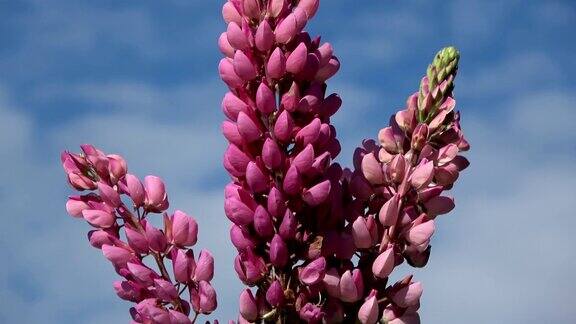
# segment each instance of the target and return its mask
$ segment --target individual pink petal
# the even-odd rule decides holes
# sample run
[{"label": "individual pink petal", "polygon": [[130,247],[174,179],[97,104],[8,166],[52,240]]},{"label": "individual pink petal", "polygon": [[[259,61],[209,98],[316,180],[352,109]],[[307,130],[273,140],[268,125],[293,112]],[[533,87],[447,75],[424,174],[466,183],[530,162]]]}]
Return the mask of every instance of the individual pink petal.
[{"label": "individual pink petal", "polygon": [[280,149],[277,143],[271,138],[267,138],[263,144],[262,153],[262,159],[265,165],[270,169],[275,170],[281,167],[283,163],[284,159],[284,154]]},{"label": "individual pink petal", "polygon": [[286,67],[286,59],[284,54],[280,48],[276,48],[272,53],[269,58],[266,66],[266,70],[267,76],[273,79],[278,79],[282,77],[285,71]]},{"label": "individual pink petal", "polygon": [[258,27],[255,36],[255,44],[258,49],[263,52],[266,52],[271,49],[274,43],[275,38],[274,33],[267,20],[263,20]]},{"label": "individual pink petal", "polygon": [[304,67],[306,63],[307,57],[307,48],[304,42],[301,42],[288,57],[286,63],[286,70],[291,73],[298,74]]},{"label": "individual pink petal", "polygon": [[399,197],[396,193],[394,196],[387,201],[382,207],[379,212],[379,219],[381,224],[385,226],[392,226],[396,224],[398,217],[400,205],[400,201]]},{"label": "individual pink petal", "polygon": [[358,314],[358,320],[363,324],[373,324],[377,323],[379,315],[379,311],[378,302],[375,296],[371,296],[366,300],[360,308]]},{"label": "individual pink petal", "polygon": [[106,212],[108,211],[89,209],[87,209],[82,211],[83,218],[91,225],[95,227],[102,228],[108,228],[112,226],[116,223],[116,216],[112,213]]},{"label": "individual pink petal", "polygon": [[245,33],[237,23],[232,22],[228,24],[227,33],[226,31],[228,41],[231,46],[238,50],[246,50],[250,45],[247,38]]},{"label": "individual pink petal", "polygon": [[331,184],[329,180],[325,180],[306,190],[304,192],[302,195],[303,200],[310,206],[317,206],[321,204],[326,201],[330,192]]},{"label": "individual pink petal", "polygon": [[300,281],[309,286],[314,285],[318,283],[323,279],[326,272],[326,261],[324,257],[321,257],[311,262],[302,269],[299,274]]},{"label": "individual pink petal", "polygon": [[384,184],[384,175],[382,165],[376,158],[372,152],[371,152],[363,156],[361,166],[362,172],[364,176],[371,184],[375,185]]},{"label": "individual pink petal", "polygon": [[258,88],[256,94],[256,105],[258,109],[264,114],[270,114],[276,110],[276,101],[275,94],[265,83],[261,83]]},{"label": "individual pink petal", "polygon": [[255,67],[253,63],[243,51],[239,50],[235,52],[233,62],[235,74],[245,81],[249,81],[253,79],[257,76],[257,72]]},{"label": "individual pink petal", "polygon": [[222,11],[222,15],[226,23],[229,23],[234,22],[237,24],[241,24],[242,20],[242,17],[232,2],[228,1],[223,6]]},{"label": "individual pink petal", "polygon": [[372,272],[375,277],[383,279],[388,277],[392,271],[395,265],[395,261],[394,248],[390,247],[380,254],[375,260],[372,265]]},{"label": "individual pink petal", "polygon": [[294,124],[293,120],[290,114],[285,110],[280,113],[277,119],[274,126],[274,133],[277,139],[283,142],[289,141],[291,135],[293,130]]},{"label": "individual pink petal", "polygon": [[248,115],[243,112],[239,112],[237,122],[238,132],[247,143],[253,142],[261,138],[262,134],[261,130],[255,122]]},{"label": "individual pink petal", "polygon": [[289,252],[286,244],[283,240],[279,234],[275,234],[270,244],[270,250],[269,254],[270,256],[270,261],[275,267],[279,268],[283,268],[287,264],[289,256],[288,254]]},{"label": "individual pink petal", "polygon": [[281,44],[286,44],[298,33],[296,17],[292,12],[283,20],[279,23],[275,30],[275,37],[277,42]]},{"label": "individual pink petal", "polygon": [[201,250],[198,260],[196,264],[196,268],[194,274],[193,280],[198,281],[208,281],[212,280],[214,273],[214,259],[211,253],[207,250]]},{"label": "individual pink petal", "polygon": [[256,301],[250,289],[244,289],[240,295],[239,300],[239,311],[242,316],[247,320],[252,322],[256,320],[258,316],[258,309]]}]

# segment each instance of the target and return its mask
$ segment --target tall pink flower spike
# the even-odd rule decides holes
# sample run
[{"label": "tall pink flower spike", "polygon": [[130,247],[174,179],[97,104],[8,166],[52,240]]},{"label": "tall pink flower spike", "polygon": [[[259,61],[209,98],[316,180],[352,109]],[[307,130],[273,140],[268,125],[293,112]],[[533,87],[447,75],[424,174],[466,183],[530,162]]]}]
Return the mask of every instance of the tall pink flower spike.
[{"label": "tall pink flower spike", "polygon": [[[62,163],[72,187],[80,191],[91,190],[90,193],[70,197],[65,207],[71,216],[85,219],[94,229],[87,234],[91,245],[102,250],[104,257],[110,261],[123,280],[114,283],[113,287],[120,298],[137,304],[129,310],[134,323],[194,323],[199,314],[209,314],[217,307],[216,294],[210,283],[214,272],[214,261],[210,252],[202,250],[196,260],[191,247],[197,242],[198,226],[194,219],[178,209],[171,216],[166,213],[169,204],[164,182],[157,176],[146,176],[143,183],[134,175],[129,174],[125,160],[120,155],[107,155],[90,145],[82,145],[82,154],[63,152],[61,156]],[[148,217],[159,217],[159,213],[163,214],[164,229],[157,229],[148,221]],[[189,318],[190,313],[194,313],[193,320]],[[150,263],[155,263],[156,268],[150,267]]]},{"label": "tall pink flower spike", "polygon": [[[390,124],[378,132],[378,142],[366,139],[354,154],[354,170],[345,169],[333,161],[341,150],[330,120],[343,103],[337,94],[327,94],[326,82],[340,69],[331,44],[310,37],[303,29],[319,8],[319,0],[228,0],[221,10],[228,29],[217,40],[224,57],[219,64],[219,74],[229,88],[222,101],[222,109],[227,119],[222,125],[222,131],[229,144],[222,161],[232,180],[225,188],[224,212],[231,222],[230,238],[238,253],[233,265],[240,280],[247,286],[239,296],[238,323],[268,322],[285,323],[363,323],[420,324],[418,310],[423,287],[409,275],[390,285],[388,279],[395,268],[406,260],[412,267],[424,267],[429,259],[436,218],[454,209],[454,200],[442,193],[451,188],[469,162],[460,153],[470,148],[461,130],[452,92],[460,53],[453,47],[444,48],[437,54],[422,80],[419,91],[408,98],[406,107],[390,118]],[[85,219],[95,229],[88,233],[90,244],[100,249],[124,280],[114,283],[119,298],[137,303],[130,311],[134,323],[194,323],[200,314],[210,314],[216,307],[216,294],[210,283],[214,274],[214,259],[210,251],[201,251],[196,259],[190,247],[197,242],[198,228],[196,221],[179,210],[168,216],[168,198],[163,181],[156,176],[146,176],[143,182],[127,171],[126,161],[118,155],[106,155],[90,145],[82,145],[82,154],[62,153],[62,163],[70,184],[76,190],[90,193],[69,198],[65,208],[72,216]],[[155,228],[146,217],[163,212],[164,229]],[[147,256],[158,268],[154,270],[144,262]]]},{"label": "tall pink flower spike", "polygon": [[225,188],[225,213],[232,222],[231,240],[238,251],[235,267],[239,277],[249,288],[240,295],[239,323],[269,321],[281,322],[337,323],[359,320],[363,323],[419,323],[418,310],[422,286],[410,276],[387,287],[388,276],[405,258],[411,266],[422,267],[428,260],[436,216],[449,212],[454,206],[453,199],[441,195],[442,191],[450,189],[461,171],[468,166],[468,161],[457,153],[469,149],[461,131],[452,92],[459,54],[453,47],[446,48],[439,52],[422,81],[420,91],[409,98],[406,108],[391,118],[390,125],[378,133],[379,145],[369,139],[355,152],[353,172],[332,161],[341,152],[335,129],[329,119],[341,106],[338,94],[327,95],[326,81],[338,71],[339,63],[330,44],[311,37],[302,29],[318,10],[319,0],[286,1],[231,0],[225,3],[222,13],[228,27],[218,41],[224,56],[219,65],[220,76],[230,89],[221,103],[226,119],[221,128],[230,144],[224,155],[224,166],[233,180]]}]

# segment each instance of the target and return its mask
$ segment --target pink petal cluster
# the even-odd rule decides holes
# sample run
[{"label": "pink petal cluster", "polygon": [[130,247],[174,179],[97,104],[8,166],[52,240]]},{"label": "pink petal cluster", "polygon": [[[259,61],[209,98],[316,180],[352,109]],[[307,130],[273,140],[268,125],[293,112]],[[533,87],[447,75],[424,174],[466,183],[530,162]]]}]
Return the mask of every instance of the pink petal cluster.
[{"label": "pink petal cluster", "polygon": [[[113,286],[119,297],[137,304],[129,310],[134,323],[171,323],[175,324],[194,323],[188,316],[192,312],[196,313],[194,319],[200,314],[209,314],[217,307],[216,292],[210,283],[214,273],[214,259],[209,251],[203,250],[196,259],[191,248],[197,242],[198,226],[196,220],[178,209],[171,215],[166,214],[169,204],[164,182],[157,176],[147,176],[142,183],[135,175],[129,173],[125,160],[120,155],[107,155],[90,145],[82,145],[82,154],[64,152],[61,156],[62,164],[71,186],[77,190],[92,192],[69,197],[65,207],[71,216],[85,219],[94,229],[87,234],[91,245],[101,250],[105,258],[109,260],[123,280],[115,282]],[[148,219],[148,215],[163,213],[164,229],[155,228]],[[150,266],[154,262],[156,269]],[[188,297],[184,296],[184,292],[188,292]]]},{"label": "pink petal cluster", "polygon": [[453,199],[441,194],[450,188],[469,162],[457,153],[469,149],[461,131],[452,92],[459,53],[452,47],[440,51],[422,81],[420,91],[409,98],[406,108],[391,118],[390,125],[378,133],[379,144],[368,139],[354,154],[354,171],[343,169],[332,160],[341,152],[335,129],[329,119],[340,107],[341,101],[337,94],[327,95],[326,81],[338,71],[339,63],[330,44],[311,37],[303,28],[318,10],[319,0],[288,1],[228,0],[221,11],[228,26],[217,42],[224,56],[219,65],[220,76],[229,89],[222,101],[222,109],[227,119],[222,125],[222,131],[229,144],[224,156],[224,166],[233,180],[225,189],[225,213],[233,224],[230,231],[231,241],[239,252],[234,264],[238,277],[250,287],[241,293],[239,322],[278,321],[283,322],[336,323],[358,319],[363,323],[375,323],[382,319],[391,323],[419,323],[417,311],[423,287],[410,276],[388,287],[388,276],[405,258],[411,266],[422,267],[428,260],[436,216],[447,213],[454,207]]}]

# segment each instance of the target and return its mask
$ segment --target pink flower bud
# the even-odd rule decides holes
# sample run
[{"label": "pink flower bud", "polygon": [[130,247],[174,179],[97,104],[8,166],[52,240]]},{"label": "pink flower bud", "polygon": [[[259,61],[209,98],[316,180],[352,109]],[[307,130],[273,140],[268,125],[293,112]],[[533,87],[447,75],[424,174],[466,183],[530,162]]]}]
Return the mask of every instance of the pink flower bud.
[{"label": "pink flower bud", "polygon": [[340,277],[336,268],[330,268],[326,273],[323,279],[323,283],[325,288],[330,296],[337,298],[339,298],[340,294]]},{"label": "pink flower bud", "polygon": [[308,54],[306,45],[302,41],[288,57],[286,63],[286,70],[291,73],[298,74],[304,67],[306,63],[307,55]]},{"label": "pink flower bud", "polygon": [[379,212],[379,219],[381,224],[385,226],[392,226],[396,224],[398,217],[400,206],[400,200],[398,194],[396,194],[387,201],[382,207]]},{"label": "pink flower bud", "polygon": [[257,72],[255,66],[244,52],[238,49],[235,53],[233,61],[234,68],[235,74],[245,81],[249,81],[257,77]]},{"label": "pink flower bud", "polygon": [[308,20],[307,14],[306,13],[301,7],[297,6],[297,7],[293,9],[293,13],[296,19],[296,27],[298,32],[300,32],[305,26]]},{"label": "pink flower bud", "polygon": [[245,173],[247,165],[250,160],[250,158],[235,145],[231,144],[228,147],[224,155],[224,165],[228,171],[232,174],[236,176],[241,176]]},{"label": "pink flower bud", "polygon": [[399,306],[405,308],[412,306],[417,305],[422,294],[422,286],[420,282],[412,282],[399,290],[392,295],[391,298],[394,303]]},{"label": "pink flower bud", "polygon": [[106,211],[90,209],[86,209],[82,211],[83,218],[91,225],[98,228],[108,228],[112,226],[116,223],[116,218],[115,214]]},{"label": "pink flower bud", "polygon": [[300,309],[299,314],[300,318],[308,323],[320,323],[325,314],[321,309],[320,307],[314,304],[310,303],[307,303]]},{"label": "pink flower bud", "polygon": [[269,15],[274,18],[278,17],[286,5],[286,0],[270,0],[269,2],[269,6],[268,11]]},{"label": "pink flower bud", "polygon": [[326,261],[324,257],[321,257],[311,262],[307,265],[300,271],[299,276],[300,281],[309,286],[314,285],[322,281],[326,272]]},{"label": "pink flower bud", "polygon": [[376,258],[372,265],[372,272],[375,277],[382,279],[387,278],[390,274],[394,268],[395,264],[395,255],[393,247],[389,247]]},{"label": "pink flower bud", "polygon": [[253,248],[257,245],[254,240],[251,236],[247,229],[240,227],[236,225],[232,225],[230,230],[230,234],[231,240],[233,244],[238,250],[242,250],[248,248]]},{"label": "pink flower bud", "polygon": [[196,266],[194,274],[193,280],[198,281],[211,281],[213,277],[214,271],[214,260],[212,254],[207,250],[201,250]]},{"label": "pink flower bud", "polygon": [[146,222],[144,227],[145,231],[145,235],[149,246],[152,251],[156,252],[161,253],[165,251],[167,247],[167,239],[163,232],[156,228],[148,222]]},{"label": "pink flower bud", "polygon": [[303,9],[307,16],[308,20],[312,18],[314,16],[318,9],[319,5],[319,0],[302,0],[298,3],[298,7]]},{"label": "pink flower bud", "polygon": [[243,1],[244,5],[244,14],[248,17],[256,19],[260,18],[260,8],[258,0],[245,0]]},{"label": "pink flower bud", "polygon": [[174,277],[176,281],[183,283],[188,283],[194,272],[196,267],[194,256],[192,250],[187,250],[187,251],[177,248],[173,248],[171,252],[171,256],[173,268]]},{"label": "pink flower bud", "polygon": [[347,302],[355,302],[359,300],[362,296],[364,290],[364,286],[362,277],[361,273],[359,269],[354,269],[353,271],[347,270],[342,276],[340,280],[340,300]]},{"label": "pink flower bud", "polygon": [[261,138],[262,133],[255,121],[243,112],[239,112],[237,122],[238,132],[247,143],[253,142]]},{"label": "pink flower bud", "polygon": [[459,151],[458,146],[455,144],[448,144],[440,149],[439,152],[438,164],[443,164],[447,163],[451,161],[455,158]]},{"label": "pink flower bud", "polygon": [[231,92],[227,92],[224,97],[222,101],[222,108],[227,117],[234,121],[236,121],[240,112],[248,112],[250,108],[249,108],[247,104]]},{"label": "pink flower bud", "polygon": [[170,322],[172,324],[192,324],[192,323],[188,316],[178,311],[171,309],[168,310],[169,314]]},{"label": "pink flower bud", "polygon": [[223,58],[220,62],[218,68],[220,77],[228,86],[233,88],[238,87],[242,85],[244,81],[237,75],[234,69],[233,60],[230,58]]},{"label": "pink flower bud", "polygon": [[171,223],[171,238],[173,243],[182,246],[192,246],[196,244],[198,231],[198,227],[197,223],[194,219],[183,212],[179,210],[175,210]]},{"label": "pink flower bud", "polygon": [[332,57],[328,62],[327,64],[320,68],[316,74],[315,79],[316,81],[320,82],[324,82],[330,78],[337,73],[340,67],[340,63],[339,61],[336,57]]},{"label": "pink flower bud", "polygon": [[293,130],[294,124],[293,120],[290,114],[285,110],[280,113],[274,125],[274,134],[277,139],[283,142],[288,142],[290,139]]},{"label": "pink flower bud", "polygon": [[295,195],[300,193],[303,185],[301,175],[300,173],[294,165],[293,165],[288,168],[283,183],[283,188],[286,193],[290,195]]},{"label": "pink flower bud", "polygon": [[218,40],[218,45],[221,52],[226,56],[231,58],[234,56],[234,52],[235,50],[229,42],[228,40],[228,36],[226,32],[223,32],[220,36]]},{"label": "pink flower bud", "polygon": [[291,210],[287,209],[280,225],[278,233],[285,241],[293,240],[295,237],[298,223],[296,219],[296,218]]},{"label": "pink flower bud", "polygon": [[263,52],[266,52],[271,49],[273,45],[275,40],[274,33],[267,20],[263,20],[258,27],[255,36],[255,44],[258,49]]},{"label": "pink flower bud", "polygon": [[144,186],[136,176],[131,174],[127,174],[124,179],[125,185],[125,190],[132,200],[134,204],[134,206],[139,207],[143,205],[146,197]]},{"label": "pink flower bud", "polygon": [[223,6],[222,11],[222,15],[226,23],[229,23],[234,22],[237,24],[241,24],[242,18],[242,17],[232,2],[228,1]]},{"label": "pink flower bud", "polygon": [[267,210],[270,214],[271,218],[272,217],[278,218],[283,215],[286,209],[286,204],[285,199],[282,193],[274,186],[270,191],[268,195],[267,204]]},{"label": "pink flower bud", "polygon": [[289,42],[299,31],[297,28],[297,24],[296,17],[292,12],[283,20],[276,26],[275,33],[276,41],[281,44],[285,44]]},{"label": "pink flower bud", "polygon": [[329,63],[330,59],[332,59],[334,52],[332,45],[329,43],[325,43],[318,47],[318,48],[316,52],[320,60],[320,67],[323,67]]},{"label": "pink flower bud", "polygon": [[127,164],[125,160],[121,155],[111,154],[107,156],[109,162],[108,166],[108,170],[110,175],[110,179],[114,184],[118,182],[118,180],[125,176],[127,172]]},{"label": "pink flower bud", "polygon": [[256,302],[252,293],[250,289],[244,289],[240,295],[239,300],[239,311],[242,317],[248,321],[253,322],[258,318],[258,308]]},{"label": "pink flower bud", "polygon": [[248,207],[248,206],[238,199],[234,198],[225,198],[225,204],[224,208],[226,216],[235,224],[242,226],[249,224],[253,221],[254,215],[254,211]]},{"label": "pink flower bud", "polygon": [[410,177],[410,181],[412,185],[415,189],[419,189],[428,185],[432,181],[434,174],[434,165],[433,161],[429,161],[423,160],[416,168]]},{"label": "pink flower bud", "polygon": [[406,162],[404,156],[400,154],[397,154],[388,165],[387,171],[389,177],[393,182],[397,183],[401,183],[403,179],[405,174]]},{"label": "pink flower bud", "polygon": [[265,114],[269,114],[275,111],[276,107],[276,101],[274,92],[264,83],[261,83],[257,89],[256,98],[256,103],[257,107],[261,112]]},{"label": "pink flower bud", "polygon": [[68,173],[68,181],[73,188],[77,190],[92,190],[97,188],[96,183],[87,177],[78,173]]},{"label": "pink flower bud", "polygon": [[269,287],[266,293],[266,299],[271,306],[274,307],[279,307],[284,301],[284,292],[281,284],[278,280],[274,280],[270,286]]},{"label": "pink flower bud", "polygon": [[260,237],[265,238],[269,238],[273,236],[274,232],[274,226],[271,218],[267,210],[263,206],[258,206],[255,211],[254,216],[254,228],[256,232]]},{"label": "pink flower bud", "polygon": [[356,218],[352,225],[352,233],[355,245],[359,249],[364,249],[372,247],[373,243],[373,239],[367,225],[366,219],[361,216]]},{"label": "pink flower bud", "polygon": [[101,248],[104,244],[111,245],[115,244],[118,240],[114,235],[110,233],[106,230],[93,230],[88,233],[88,238],[91,245],[96,248],[101,249]]},{"label": "pink flower bud", "polygon": [[250,249],[242,252],[236,257],[234,267],[240,279],[245,283],[249,285],[254,285],[261,280],[266,273],[267,269],[266,265],[263,259],[255,255]]},{"label": "pink flower bud", "polygon": [[121,299],[137,303],[143,300],[146,293],[145,287],[137,283],[130,281],[117,281],[112,284],[116,293]]},{"label": "pink flower bud", "polygon": [[98,188],[100,196],[104,202],[110,206],[115,208],[119,207],[121,203],[120,196],[117,191],[108,185],[102,182],[98,182]]},{"label": "pink flower bud", "polygon": [[133,276],[135,278],[140,282],[148,286],[149,285],[153,284],[155,279],[160,278],[154,271],[147,267],[139,263],[133,262],[127,262],[127,267],[130,272]]},{"label": "pink flower bud", "polygon": [[453,198],[444,196],[437,196],[427,201],[424,205],[426,209],[429,216],[432,217],[450,212],[455,206]]},{"label": "pink flower bud", "polygon": [[412,135],[411,145],[412,149],[416,151],[420,151],[424,146],[426,143],[428,139],[429,133],[427,124],[422,123],[417,125]]},{"label": "pink flower bud", "polygon": [[103,244],[102,247],[102,251],[104,256],[117,267],[126,267],[127,262],[136,259],[133,253],[125,248]]},{"label": "pink flower bud", "polygon": [[169,205],[167,195],[164,184],[161,178],[154,176],[146,176],[144,180],[144,184],[146,195],[145,204],[147,209],[156,212],[161,212],[167,209]]},{"label": "pink flower bud", "polygon": [[125,229],[126,236],[129,246],[133,249],[138,253],[144,254],[149,252],[149,245],[145,235],[134,229],[130,226],[126,224]]},{"label": "pink flower bud", "polygon": [[85,210],[89,209],[90,207],[87,202],[89,199],[93,199],[96,197],[92,196],[93,197],[87,196],[70,196],[66,203],[66,209],[68,213],[69,214],[74,217],[79,218],[83,216],[82,213]]},{"label": "pink flower bud", "polygon": [[384,128],[379,131],[378,136],[379,142],[386,151],[390,153],[396,153],[398,152],[398,148],[392,127],[388,127]]},{"label": "pink flower bud", "polygon": [[305,190],[302,196],[303,200],[310,206],[317,206],[325,202],[328,197],[331,188],[331,184],[329,180],[324,181],[319,183],[309,189]]},{"label": "pink flower bud", "polygon": [[206,281],[199,281],[199,311],[204,314],[209,314],[215,310],[217,306],[217,302],[216,293],[213,287]]},{"label": "pink flower bud", "polygon": [[255,162],[251,161],[247,164],[246,173],[246,180],[250,189],[254,192],[258,193],[263,192],[268,190],[269,182],[269,177],[257,166]]},{"label": "pink flower bud", "polygon": [[292,166],[296,167],[299,173],[308,173],[312,167],[314,160],[315,152],[314,154],[314,149],[312,144],[308,144],[304,149],[295,156],[292,162]]},{"label": "pink flower bud", "polygon": [[282,239],[277,233],[273,238],[270,244],[270,250],[269,254],[270,256],[270,260],[273,265],[278,268],[283,268],[287,264],[289,255],[288,254],[289,252],[285,242]]},{"label": "pink flower bud", "polygon": [[304,146],[315,143],[319,136],[321,126],[321,122],[318,118],[314,118],[309,124],[304,127],[297,133],[295,137],[296,141],[302,143],[303,147]]},{"label": "pink flower bud", "polygon": [[154,284],[156,296],[161,300],[166,302],[170,302],[175,299],[178,298],[178,292],[172,283],[163,279],[154,279]]},{"label": "pink flower bud", "polygon": [[235,145],[238,146],[243,146],[245,143],[244,139],[240,134],[237,127],[236,123],[228,121],[224,121],[221,126],[221,130],[224,136],[230,143]]},{"label": "pink flower bud", "polygon": [[[412,244],[417,246],[425,244],[429,241],[435,230],[435,225],[433,220],[431,220],[420,224],[413,227],[408,231],[406,236],[408,241]],[[428,246],[425,246],[424,249]]]},{"label": "pink flower bud", "polygon": [[237,23],[232,22],[228,24],[227,32],[226,32],[228,43],[233,47],[238,50],[246,50],[250,45],[247,38],[245,33]]},{"label": "pink flower bud", "polygon": [[267,138],[263,144],[262,153],[262,159],[265,165],[269,168],[273,170],[280,168],[282,166],[284,159],[284,153],[280,149],[275,141],[271,138]]},{"label": "pink flower bud", "polygon": [[296,82],[292,82],[292,83],[288,91],[283,94],[281,98],[281,103],[280,105],[286,110],[290,112],[295,112],[298,104],[301,99],[301,96],[299,86]]},{"label": "pink flower bud", "polygon": [[374,295],[367,299],[360,308],[358,313],[358,317],[359,321],[363,324],[373,324],[377,323],[379,315],[379,311],[378,302]]},{"label": "pink flower bud", "polygon": [[286,59],[283,52],[280,48],[276,48],[272,53],[269,58],[266,67],[266,72],[268,77],[274,79],[279,79],[284,75],[286,67]]},{"label": "pink flower bud", "polygon": [[376,158],[373,153],[367,153],[362,159],[361,168],[364,176],[371,184],[375,185],[384,184],[384,175],[382,165]]}]

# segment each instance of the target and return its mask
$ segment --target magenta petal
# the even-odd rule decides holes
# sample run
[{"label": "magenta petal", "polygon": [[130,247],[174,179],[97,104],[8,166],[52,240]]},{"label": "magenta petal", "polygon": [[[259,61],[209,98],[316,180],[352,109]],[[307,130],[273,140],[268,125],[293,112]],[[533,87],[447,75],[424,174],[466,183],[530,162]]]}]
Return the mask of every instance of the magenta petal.
[{"label": "magenta petal", "polygon": [[433,217],[437,215],[445,214],[451,211],[455,206],[453,198],[444,196],[437,196],[429,200],[424,204],[429,215],[429,216]]},{"label": "magenta petal", "polygon": [[220,62],[218,68],[221,79],[230,87],[232,88],[241,86],[243,84],[243,80],[237,75],[234,69],[233,60],[230,58],[223,58]]},{"label": "magenta petal", "polygon": [[251,223],[253,219],[254,211],[251,209],[241,201],[235,198],[228,198],[225,200],[225,204],[224,208],[226,216],[233,222],[238,225],[242,226]]},{"label": "magenta petal", "polygon": [[396,194],[391,198],[384,204],[380,210],[379,215],[379,219],[381,224],[385,226],[392,226],[396,224],[398,217],[400,205],[399,196]]},{"label": "magenta petal", "polygon": [[275,30],[276,41],[281,44],[285,44],[289,42],[296,34],[298,32],[297,27],[297,23],[295,15],[292,13],[279,23]]},{"label": "magenta petal", "polygon": [[288,263],[289,252],[285,242],[282,239],[280,235],[276,234],[273,238],[270,244],[270,260],[273,265],[278,268],[282,268]]},{"label": "magenta petal", "polygon": [[311,262],[302,269],[299,274],[300,281],[307,285],[313,285],[318,283],[323,280],[324,276],[326,272],[326,261],[324,257],[321,257]]},{"label": "magenta petal", "polygon": [[260,237],[267,238],[271,237],[274,233],[274,226],[271,218],[267,210],[263,206],[258,206],[255,211],[254,216],[254,228],[256,232]]},{"label": "magenta petal", "polygon": [[278,79],[282,77],[285,72],[286,66],[286,59],[284,54],[280,48],[276,48],[272,53],[269,58],[266,67],[267,76],[273,79]]},{"label": "magenta petal", "polygon": [[227,92],[224,97],[221,105],[223,111],[228,118],[234,121],[236,121],[240,112],[248,112],[249,108],[247,104],[231,92]]},{"label": "magenta petal", "polygon": [[295,195],[301,192],[302,188],[302,181],[301,176],[296,167],[293,165],[289,167],[283,182],[283,188],[285,192],[289,195]]},{"label": "magenta petal", "polygon": [[263,52],[270,50],[274,43],[275,38],[274,33],[269,24],[266,20],[263,20],[258,27],[255,36],[255,44],[258,49]]},{"label": "magenta petal", "polygon": [[414,282],[416,283],[411,283],[398,291],[392,296],[392,301],[397,305],[401,307],[406,308],[412,306],[417,305],[421,296],[423,291],[422,286],[420,282]]},{"label": "magenta petal", "polygon": [[277,307],[281,305],[284,301],[284,292],[281,284],[278,280],[274,280],[270,286],[269,287],[266,293],[266,299],[271,306],[273,307]]},{"label": "magenta petal", "polygon": [[270,114],[276,110],[276,101],[275,94],[265,83],[261,83],[258,88],[256,94],[256,105],[258,109],[264,114]]},{"label": "magenta petal", "polygon": [[261,138],[262,133],[258,126],[248,115],[241,111],[238,115],[237,125],[239,134],[244,138],[247,143],[253,142]]},{"label": "magenta petal", "polygon": [[425,243],[429,241],[435,230],[435,225],[433,220],[428,221],[415,226],[410,229],[407,234],[407,238],[410,243],[414,245],[420,245]]},{"label": "magenta petal", "polygon": [[379,310],[378,303],[375,296],[372,296],[367,299],[360,308],[358,314],[358,320],[363,324],[373,324],[377,323],[379,314]]},{"label": "magenta petal", "polygon": [[252,161],[248,163],[246,171],[246,180],[250,189],[254,192],[263,192],[267,190],[269,182],[269,177],[257,166],[255,162]]},{"label": "magenta petal", "polygon": [[288,142],[290,139],[294,125],[294,123],[290,113],[284,110],[279,115],[274,126],[274,133],[277,139],[283,142]]},{"label": "magenta petal", "polygon": [[331,184],[329,180],[326,180],[318,184],[303,192],[302,198],[305,202],[311,206],[317,206],[325,202],[329,195],[331,187]]},{"label": "magenta petal", "polygon": [[332,57],[327,64],[319,69],[315,77],[315,80],[319,82],[324,82],[330,78],[337,73],[340,67],[340,63],[339,61],[336,57]]},{"label": "magenta petal", "polygon": [[306,45],[302,42],[297,46],[287,59],[286,64],[286,70],[294,74],[298,74],[304,67],[306,63],[308,51]]},{"label": "magenta petal", "polygon": [[143,205],[145,200],[145,192],[144,187],[140,180],[134,175],[130,174],[126,174],[125,179],[126,186],[127,192],[136,207],[139,207]]},{"label": "magenta petal", "polygon": [[232,2],[228,1],[223,6],[222,11],[222,15],[226,23],[236,22],[234,23],[239,24],[240,24],[242,20],[242,17]]},{"label": "magenta petal", "polygon": [[240,50],[235,52],[233,61],[234,69],[235,73],[242,79],[246,81],[249,81],[253,79],[257,76],[257,72],[255,66],[244,52]]},{"label": "magenta petal", "polygon": [[103,201],[108,205],[115,208],[119,207],[121,205],[121,201],[120,196],[117,191],[107,184],[102,182],[98,182],[97,184],[98,186],[98,190]]},{"label": "magenta petal", "polygon": [[365,155],[362,159],[361,166],[362,172],[364,176],[371,184],[375,185],[384,184],[384,175],[382,165],[376,158],[372,152]]},{"label": "magenta petal", "polygon": [[308,20],[312,18],[316,13],[318,9],[320,0],[302,0],[298,3],[298,7],[303,9],[307,16]]},{"label": "magenta petal", "polygon": [[256,302],[252,293],[249,289],[244,289],[240,295],[239,300],[239,311],[242,317],[243,317],[248,321],[255,321],[258,316],[258,310]]},{"label": "magenta petal", "polygon": [[314,149],[312,144],[307,144],[304,149],[295,156],[291,164],[293,166],[301,173],[308,173],[312,167],[314,160],[315,154]]},{"label": "magenta petal", "polygon": [[222,124],[221,129],[224,136],[229,142],[237,146],[241,146],[244,144],[244,140],[242,136],[240,134],[237,126],[235,123],[228,121],[224,121]]},{"label": "magenta petal", "polygon": [[283,165],[284,155],[274,140],[268,137],[263,144],[262,153],[262,159],[265,165],[269,168],[273,170],[280,168]]},{"label": "magenta petal", "polygon": [[383,279],[389,276],[394,268],[395,264],[395,260],[394,249],[390,247],[380,254],[375,260],[372,265],[372,272],[375,277]]},{"label": "magenta petal", "polygon": [[296,135],[296,140],[302,143],[305,147],[306,145],[315,143],[319,136],[321,126],[321,122],[319,118],[315,118],[307,125],[300,130]]},{"label": "magenta petal", "polygon": [[428,185],[432,180],[434,175],[434,164],[432,160],[428,162],[422,163],[416,167],[410,178],[411,183],[414,188],[419,189],[423,187]]},{"label": "magenta petal", "polygon": [[370,248],[373,242],[372,238],[367,226],[365,218],[359,215],[352,225],[352,233],[354,241],[356,247],[360,249]]},{"label": "magenta petal", "polygon": [[226,31],[228,41],[230,45],[239,50],[245,50],[250,46],[246,35],[239,25],[234,22],[228,23],[227,33]]},{"label": "magenta petal", "polygon": [[94,227],[104,228],[108,228],[112,226],[116,223],[116,216],[113,214],[105,211],[99,210],[93,210],[87,209],[82,211],[83,218]]},{"label": "magenta petal", "polygon": [[214,273],[214,259],[211,253],[207,250],[201,250],[197,261],[193,279],[197,281],[208,281],[212,280]]},{"label": "magenta petal", "polygon": [[228,36],[226,32],[223,32],[220,36],[218,40],[218,45],[221,52],[226,56],[231,58],[234,56],[234,52],[235,50],[229,42],[228,40]]}]

